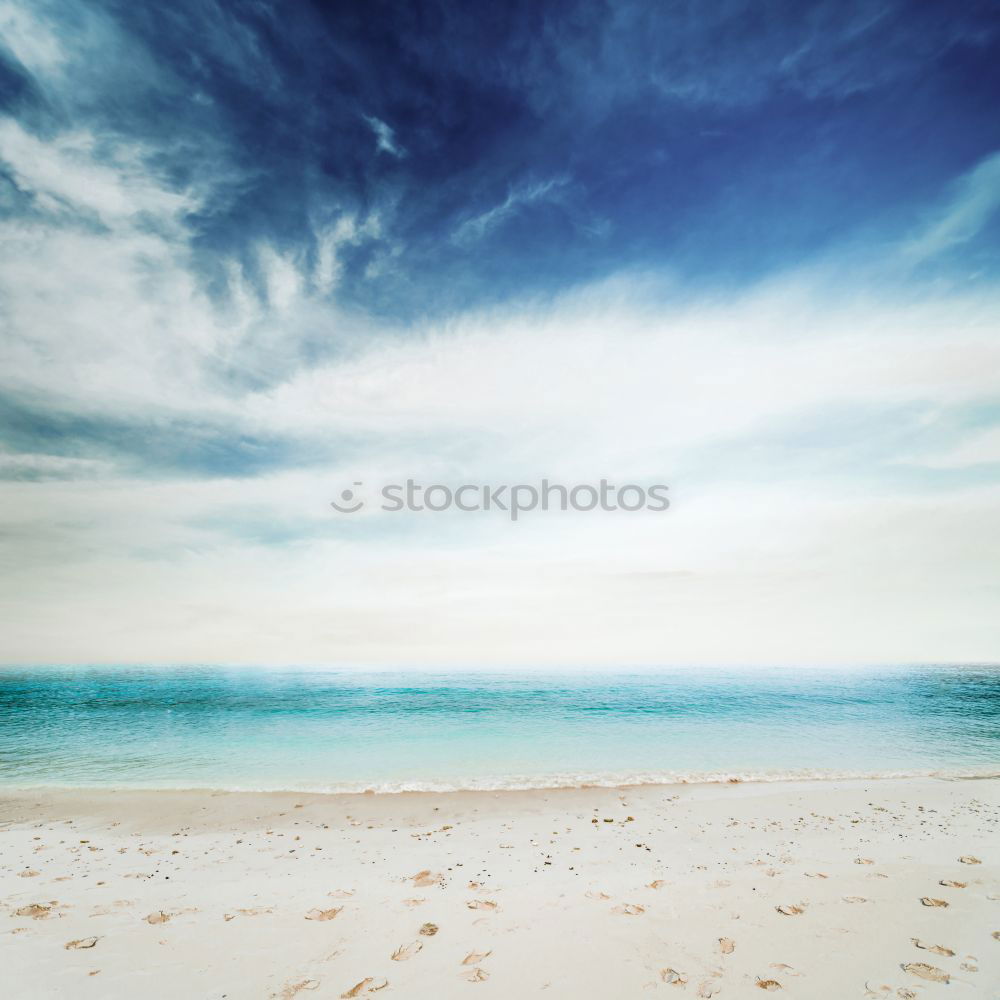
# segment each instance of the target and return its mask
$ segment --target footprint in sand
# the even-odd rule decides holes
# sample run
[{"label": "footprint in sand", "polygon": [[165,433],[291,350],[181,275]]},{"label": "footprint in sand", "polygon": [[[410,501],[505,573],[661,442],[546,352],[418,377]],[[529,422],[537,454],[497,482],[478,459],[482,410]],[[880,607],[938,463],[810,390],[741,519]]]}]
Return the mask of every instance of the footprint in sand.
[{"label": "footprint in sand", "polygon": [[861,865],[872,865],[875,863],[873,859],[863,858],[859,857],[854,860],[854,864]]},{"label": "footprint in sand", "polygon": [[321,922],[332,920],[342,911],[343,907],[333,907],[335,908],[325,909],[314,908],[307,912],[305,916],[306,920]]},{"label": "footprint in sand", "polygon": [[732,954],[735,948],[735,943],[731,938],[723,937],[718,939],[720,950],[721,953],[725,955]]},{"label": "footprint in sand", "polygon": [[146,922],[152,925],[163,924],[167,922],[171,919],[171,914],[165,912],[161,910],[147,915],[144,919]]},{"label": "footprint in sand", "polygon": [[918,994],[909,988],[903,987],[898,988],[893,994],[892,987],[888,985],[884,985],[876,987],[866,983],[866,996],[872,998],[887,998],[891,995],[894,995],[897,1000],[917,1000]]},{"label": "footprint in sand", "polygon": [[407,961],[422,950],[423,946],[421,942],[412,942],[411,944],[398,947],[391,955],[391,961]]},{"label": "footprint in sand", "polygon": [[666,883],[663,879],[657,879],[650,883],[646,886],[651,889],[658,890],[662,888]]},{"label": "footprint in sand", "polygon": [[951,888],[962,889],[966,888],[968,883],[949,880],[940,880],[938,885]]},{"label": "footprint in sand", "polygon": [[943,946],[928,944],[916,938],[912,938],[911,940],[915,947],[922,950],[926,950],[936,954],[948,957],[954,957],[955,951]]},{"label": "footprint in sand", "polygon": [[770,963],[769,967],[784,973],[789,976],[796,977],[801,977],[802,974],[786,963]]},{"label": "footprint in sand", "polygon": [[411,877],[411,880],[416,887],[427,887],[441,883],[444,877],[439,873],[433,873],[429,870],[423,870]]},{"label": "footprint in sand", "polygon": [[950,983],[950,976],[944,971],[926,963],[907,963],[901,966],[904,971],[923,979],[934,982],[938,982],[946,984]]},{"label": "footprint in sand", "polygon": [[384,979],[377,980],[372,977],[367,977],[356,984],[350,989],[341,994],[342,1000],[346,1000],[382,990],[389,985],[388,980]]},{"label": "footprint in sand", "polygon": [[277,996],[282,1000],[292,1000],[299,993],[303,991],[312,991],[318,989],[320,984],[318,980],[306,979],[296,982],[287,984]]},{"label": "footprint in sand", "polygon": [[781,990],[782,988],[781,984],[777,981],[773,979],[765,979],[757,978],[756,983],[757,987],[765,991],[774,992]]},{"label": "footprint in sand", "polygon": [[489,974],[484,970],[478,967],[470,970],[468,974],[465,977],[467,981],[472,983],[485,981],[489,978]]},{"label": "footprint in sand", "polygon": [[498,905],[496,902],[484,900],[471,900],[466,904],[469,909],[478,910],[496,911],[498,909]]},{"label": "footprint in sand", "polygon": [[947,901],[931,897],[922,897],[921,902],[925,907],[940,908],[945,908],[950,905]]},{"label": "footprint in sand", "polygon": [[464,966],[477,965],[491,955],[492,951],[491,950],[484,953],[471,952],[464,958],[460,964]]},{"label": "footprint in sand", "polygon": [[48,917],[52,909],[56,904],[54,901],[49,904],[45,904],[35,903],[24,906],[15,911],[15,915],[21,917],[27,917],[38,920]]},{"label": "footprint in sand", "polygon": [[663,982],[669,984],[684,986],[688,981],[687,976],[678,972],[672,968],[665,968],[660,970],[660,975]]},{"label": "footprint in sand", "polygon": [[843,900],[848,903],[866,903],[867,901],[866,897],[854,896],[844,896]]},{"label": "footprint in sand", "polygon": [[718,983],[705,980],[699,986],[696,995],[704,1000],[713,997],[721,991],[721,987]]},{"label": "footprint in sand", "polygon": [[439,929],[437,925],[429,922],[423,924],[420,928],[418,933],[424,936],[433,936],[437,934]]},{"label": "footprint in sand", "polygon": [[63,947],[67,950],[89,949],[95,946],[99,939],[96,935],[92,937],[70,941]]},{"label": "footprint in sand", "polygon": [[978,865],[982,863],[981,860],[976,857],[972,856],[962,856],[957,860],[961,863],[968,865]]},{"label": "footprint in sand", "polygon": [[27,878],[36,877],[40,875],[39,871],[31,869],[27,869],[18,873],[18,877]]},{"label": "footprint in sand", "polygon": [[792,905],[785,905],[780,905],[775,907],[776,911],[783,915],[800,915],[805,912],[804,906]]},{"label": "footprint in sand", "polygon": [[412,908],[426,903],[426,898],[410,898],[403,900],[404,905]]},{"label": "footprint in sand", "polygon": [[620,915],[639,915],[645,913],[645,907],[638,904],[628,903],[624,903],[612,908],[611,912]]}]

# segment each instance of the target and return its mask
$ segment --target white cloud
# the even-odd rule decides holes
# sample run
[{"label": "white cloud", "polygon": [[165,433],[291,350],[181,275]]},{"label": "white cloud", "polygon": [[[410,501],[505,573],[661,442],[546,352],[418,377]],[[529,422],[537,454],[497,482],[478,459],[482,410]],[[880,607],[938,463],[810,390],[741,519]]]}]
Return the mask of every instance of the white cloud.
[{"label": "white cloud", "polygon": [[59,72],[67,59],[53,32],[20,5],[4,1],[0,6],[0,32],[6,45],[21,64],[36,76],[45,77]]},{"label": "white cloud", "polygon": [[237,260],[221,261],[229,279],[227,307],[210,302],[194,268],[187,214],[203,207],[211,193],[176,189],[148,169],[149,149],[79,131],[42,140],[8,118],[0,121],[0,155],[22,191],[34,197],[36,212],[0,221],[0,234],[7,250],[0,274],[6,329],[0,348],[0,387],[49,398],[60,407],[131,417],[139,415],[240,416],[239,402],[219,389],[219,372],[241,373],[250,381],[266,381],[286,367],[294,368],[304,331],[337,328],[340,313],[327,299],[337,280],[340,250],[378,227],[377,215],[359,225],[346,215],[320,232],[317,262],[261,242],[252,252],[265,294],[264,300]]},{"label": "white cloud", "polygon": [[[147,659],[243,662],[635,664],[665,662],[985,658],[1000,636],[990,611],[992,569],[1000,555],[1000,504],[992,485],[927,497],[820,469],[811,477],[772,462],[751,474],[721,466],[708,478],[687,471],[706,454],[737,455],[772,433],[793,433],[816,410],[929,402],[941,410],[975,401],[994,390],[999,348],[989,322],[997,303],[987,296],[894,305],[808,303],[810,295],[791,280],[734,300],[669,309],[644,304],[626,279],[571,295],[551,305],[467,315],[408,340],[379,340],[360,355],[292,374],[276,388],[230,396],[209,395],[201,371],[207,347],[223,351],[227,334],[206,301],[180,283],[142,312],[143,285],[123,280],[106,316],[137,314],[140,328],[157,331],[139,354],[92,362],[104,405],[137,414],[143,394],[177,414],[216,411],[239,421],[235,426],[329,441],[345,434],[365,443],[358,457],[243,479],[135,480],[103,470],[81,481],[7,484],[2,529],[18,538],[19,572],[4,584],[6,655],[12,659]],[[370,485],[411,475],[426,481],[591,480],[604,476],[671,483],[675,508],[665,515],[530,515],[518,524],[485,515],[408,517],[371,512],[336,521],[326,501],[357,478]],[[291,280],[278,317],[306,307],[307,285]],[[157,336],[163,353],[181,355],[160,369],[147,364]],[[37,375],[47,385],[70,380],[59,363]],[[950,317],[956,332],[946,345],[937,334],[942,315]],[[98,301],[86,299],[91,324],[99,325]],[[180,325],[162,320],[168,308],[185,318]],[[269,542],[270,531],[289,531],[288,541]],[[80,294],[72,271],[67,295]]]},{"label": "white cloud", "polygon": [[[958,405],[991,393],[1000,353],[992,322],[996,296],[972,296],[901,304],[861,302],[845,307],[816,301],[809,313],[782,314],[780,307],[803,297],[794,281],[733,301],[708,301],[677,308],[647,308],[627,288],[597,288],[567,296],[553,306],[465,315],[418,338],[380,344],[356,358],[306,370],[249,404],[272,426],[288,428],[336,426],[360,433],[392,437],[398,428],[430,437],[460,432],[488,440],[494,463],[499,446],[535,466],[581,460],[606,468],[655,454],[660,458],[715,441],[744,435],[833,406],[927,404]],[[943,341],[938,330],[942,315],[953,325],[953,340]]]},{"label": "white cloud", "polygon": [[171,191],[151,176],[142,150],[133,146],[116,145],[108,149],[106,162],[98,159],[98,142],[92,134],[84,131],[70,133],[43,140],[27,132],[15,120],[0,119],[0,159],[6,164],[19,188],[35,197],[43,210],[53,212],[69,209],[112,226],[147,213],[176,227],[179,216],[194,207],[194,200],[188,195]]}]

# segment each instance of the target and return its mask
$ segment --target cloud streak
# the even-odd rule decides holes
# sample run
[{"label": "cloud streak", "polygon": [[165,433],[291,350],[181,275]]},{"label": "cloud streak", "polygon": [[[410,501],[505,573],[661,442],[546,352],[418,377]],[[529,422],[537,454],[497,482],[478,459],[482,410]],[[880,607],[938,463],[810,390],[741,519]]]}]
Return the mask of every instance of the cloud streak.
[{"label": "cloud streak", "polygon": [[919,261],[935,256],[967,243],[975,237],[988,225],[1000,206],[1000,151],[985,158],[954,183],[954,193],[944,208],[925,230],[905,246],[904,251],[909,258]]}]

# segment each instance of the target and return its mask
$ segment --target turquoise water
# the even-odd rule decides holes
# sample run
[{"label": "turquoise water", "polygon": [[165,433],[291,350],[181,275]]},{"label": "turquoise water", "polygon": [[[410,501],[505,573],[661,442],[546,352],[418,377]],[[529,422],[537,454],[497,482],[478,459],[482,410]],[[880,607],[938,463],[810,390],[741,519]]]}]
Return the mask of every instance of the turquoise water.
[{"label": "turquoise water", "polygon": [[698,671],[610,676],[597,675],[360,673],[253,669],[44,668],[0,671],[0,783],[8,785],[87,785],[341,790],[476,787],[489,788],[713,778],[1000,772],[1000,669],[942,667],[870,672],[751,672]]}]

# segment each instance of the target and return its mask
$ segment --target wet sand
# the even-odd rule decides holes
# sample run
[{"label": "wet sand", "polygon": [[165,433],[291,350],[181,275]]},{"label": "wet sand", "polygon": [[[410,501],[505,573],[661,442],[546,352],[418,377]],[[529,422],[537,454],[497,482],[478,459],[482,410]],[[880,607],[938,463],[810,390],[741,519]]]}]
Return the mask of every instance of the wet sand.
[{"label": "wet sand", "polygon": [[550,996],[610,1000],[635,997],[749,997],[771,993],[801,999],[1000,997],[1000,780],[922,779],[379,795],[173,791],[0,791],[0,963],[5,998],[331,998],[363,996],[418,998]]}]

